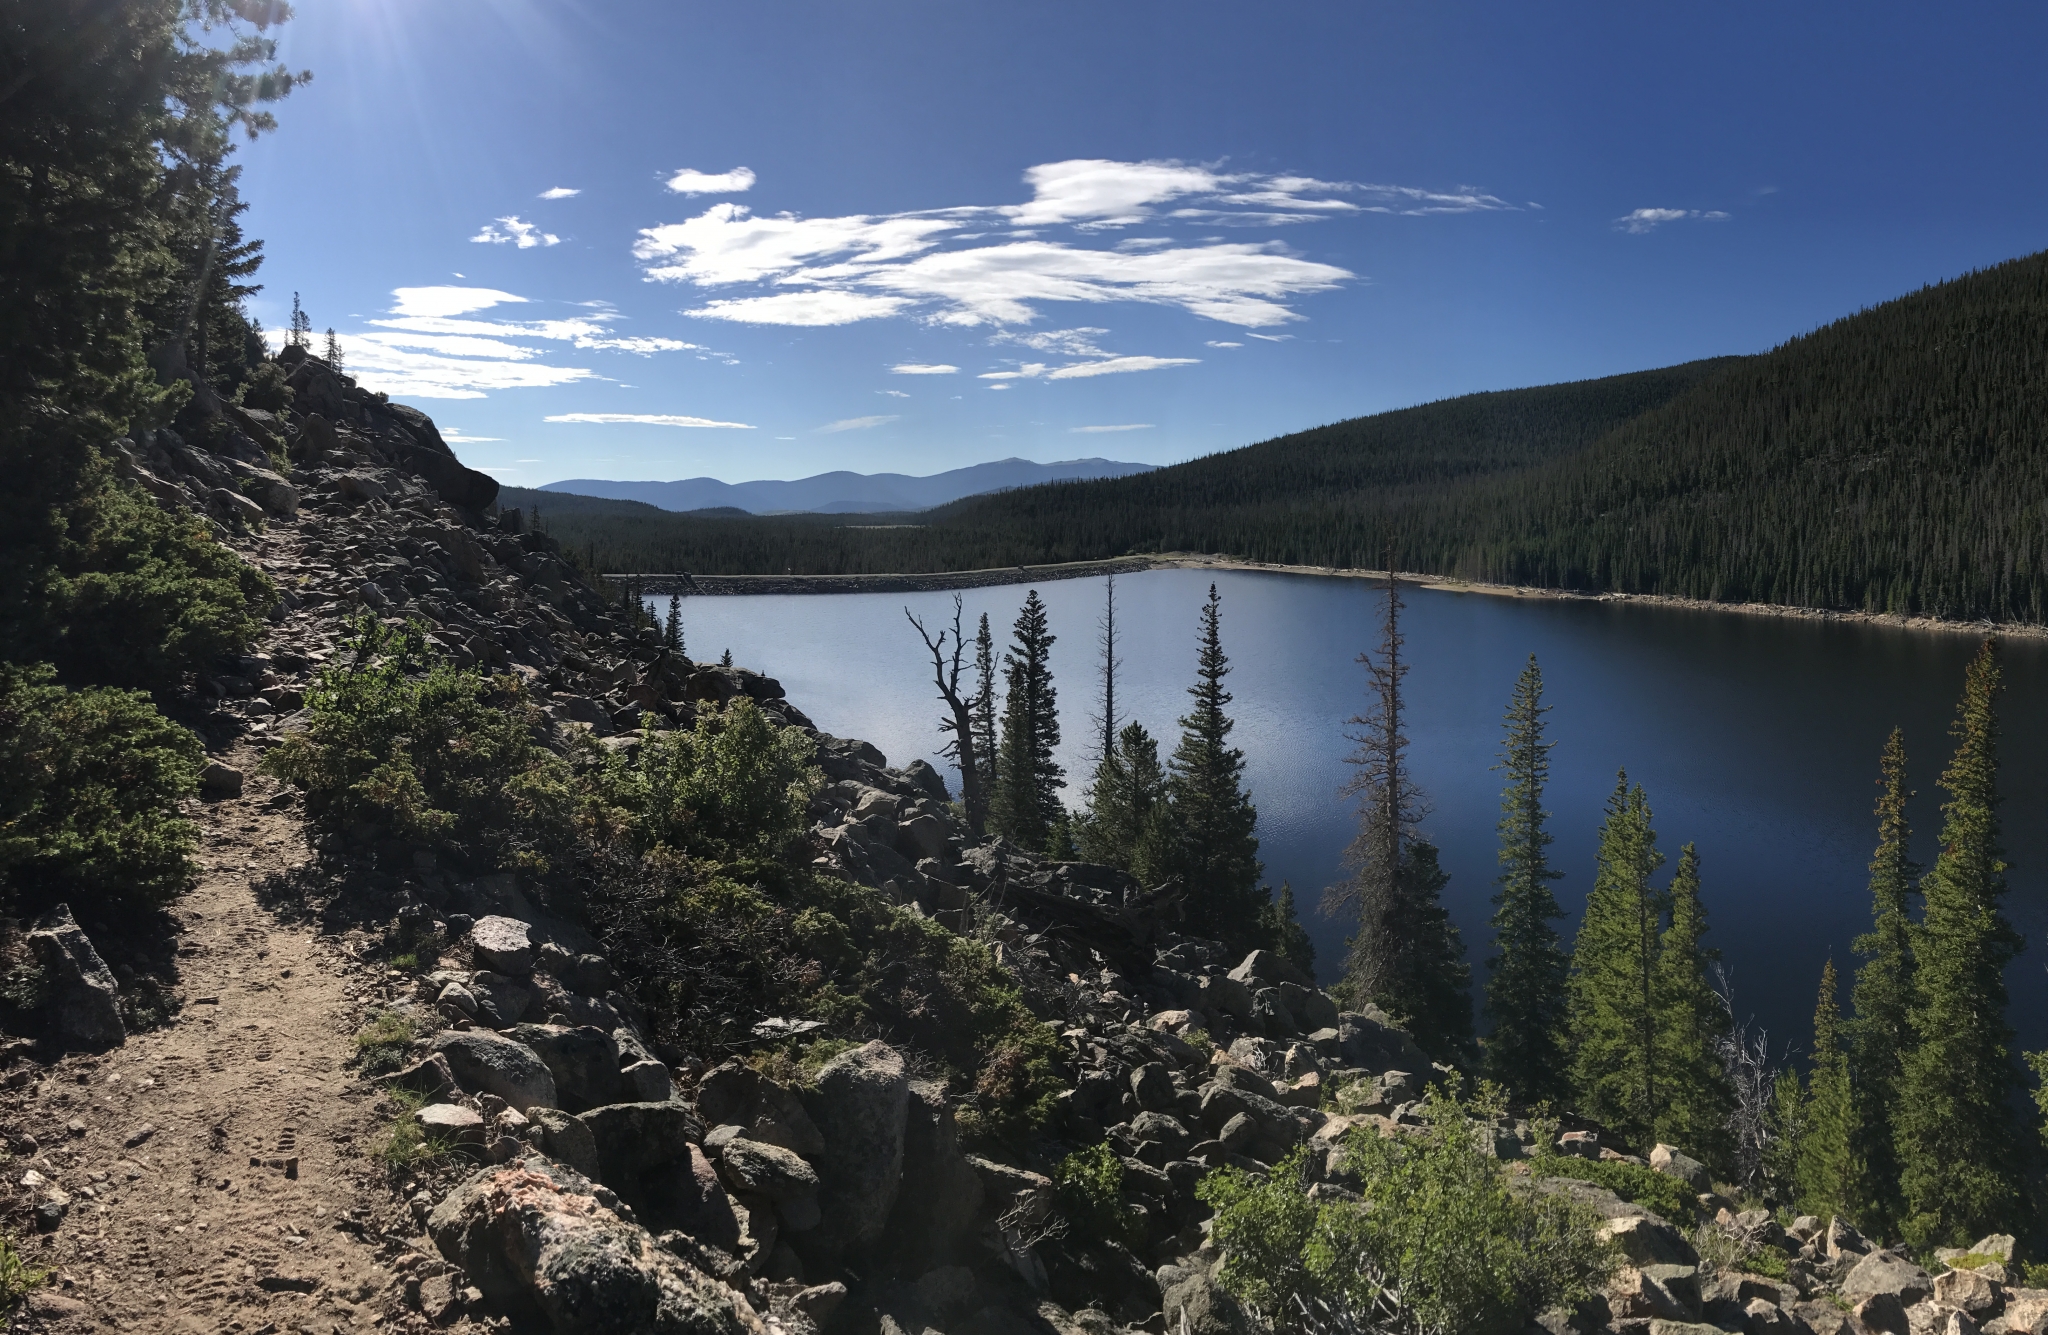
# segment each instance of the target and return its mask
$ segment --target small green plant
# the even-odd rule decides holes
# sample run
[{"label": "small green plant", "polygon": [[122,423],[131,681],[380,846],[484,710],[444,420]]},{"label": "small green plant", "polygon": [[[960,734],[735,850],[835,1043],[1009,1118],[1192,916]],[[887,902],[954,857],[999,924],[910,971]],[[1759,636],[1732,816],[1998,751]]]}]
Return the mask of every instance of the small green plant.
[{"label": "small green plant", "polygon": [[395,1012],[383,1012],[357,1033],[354,1039],[359,1067],[364,1075],[376,1075],[398,1070],[406,1065],[415,1031],[411,1018]]},{"label": "small green plant", "polygon": [[22,1257],[11,1239],[0,1233],[0,1315],[11,1314],[29,1294],[42,1286],[48,1279],[50,1271],[31,1266]]},{"label": "small green plant", "polygon": [[1306,1148],[1289,1156],[1263,1181],[1230,1167],[1205,1177],[1197,1194],[1217,1211],[1211,1235],[1226,1254],[1220,1282],[1263,1324],[1276,1329],[1314,1328],[1459,1332],[1463,1335],[1507,1335],[1550,1306],[1571,1306],[1593,1295],[1617,1262],[1612,1247],[1597,1237],[1597,1218],[1589,1208],[1558,1196],[1515,1186],[1501,1161],[1480,1152],[1470,1132],[1474,1121],[1500,1116],[1498,1090],[1486,1085],[1472,1105],[1433,1091],[1425,1103],[1421,1131],[1382,1138],[1372,1127],[1357,1128],[1344,1140],[1345,1171],[1356,1178],[1369,1205],[1340,1198],[1309,1199]]},{"label": "small green plant", "polygon": [[2020,1262],[2008,1269],[2016,1271],[2017,1287],[2040,1288],[2048,1288],[2048,1262]]},{"label": "small green plant", "polygon": [[1697,1213],[1697,1200],[1685,1183],[1642,1165],[1611,1160],[1599,1161],[1552,1154],[1541,1154],[1535,1158],[1531,1168],[1536,1176],[1565,1178],[1589,1182],[1611,1191],[1624,1200],[1642,1205],[1681,1228],[1687,1226]]},{"label": "small green plant", "polygon": [[1135,1231],[1135,1221],[1121,1198],[1124,1166],[1108,1144],[1099,1142],[1066,1156],[1053,1172],[1059,1212],[1071,1228],[1084,1237],[1129,1243]]},{"label": "small green plant", "polygon": [[420,964],[419,956],[416,952],[408,951],[393,955],[389,961],[389,967],[409,972],[417,971]]}]

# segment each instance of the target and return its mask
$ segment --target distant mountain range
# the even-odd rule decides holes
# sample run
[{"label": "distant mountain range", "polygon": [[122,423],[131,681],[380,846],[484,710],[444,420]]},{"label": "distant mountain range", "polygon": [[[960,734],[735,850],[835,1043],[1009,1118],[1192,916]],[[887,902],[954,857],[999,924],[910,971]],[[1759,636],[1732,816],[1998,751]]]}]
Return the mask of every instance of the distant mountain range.
[{"label": "distant mountain range", "polygon": [[757,514],[801,512],[830,513],[904,512],[927,509],[973,495],[1055,481],[1113,478],[1153,471],[1156,465],[1091,458],[1041,464],[1014,457],[921,477],[891,473],[871,474],[837,471],[789,481],[765,480],[733,484],[706,477],[665,482],[571,479],[545,484],[540,490],[619,500],[636,501],[677,512],[729,507]]}]

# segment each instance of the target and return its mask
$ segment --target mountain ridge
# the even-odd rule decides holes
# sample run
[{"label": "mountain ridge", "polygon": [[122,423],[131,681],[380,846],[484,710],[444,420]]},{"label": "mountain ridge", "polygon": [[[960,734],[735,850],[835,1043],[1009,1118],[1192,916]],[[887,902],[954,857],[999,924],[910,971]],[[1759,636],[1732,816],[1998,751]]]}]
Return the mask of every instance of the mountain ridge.
[{"label": "mountain ridge", "polygon": [[889,473],[864,474],[841,469],[792,480],[763,479],[732,484],[707,476],[667,481],[572,478],[541,485],[538,490],[644,503],[675,513],[733,506],[753,514],[906,512],[926,509],[988,492],[1055,481],[1093,480],[1153,471],[1157,465],[1092,457],[1041,463],[1013,456],[928,475]]}]

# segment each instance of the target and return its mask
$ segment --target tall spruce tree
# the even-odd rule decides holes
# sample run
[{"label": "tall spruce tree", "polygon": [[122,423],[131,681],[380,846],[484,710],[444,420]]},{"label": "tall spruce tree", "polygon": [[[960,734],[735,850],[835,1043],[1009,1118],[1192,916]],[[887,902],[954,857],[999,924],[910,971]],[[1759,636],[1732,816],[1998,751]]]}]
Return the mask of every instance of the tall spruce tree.
[{"label": "tall spruce tree", "polygon": [[1166,796],[1167,774],[1159,759],[1157,742],[1139,722],[1126,723],[1117,735],[1114,762],[1099,769],[1085,819],[1077,822],[1076,839],[1079,853],[1085,860],[1126,870],[1146,886],[1157,886],[1171,874],[1171,834]]},{"label": "tall spruce tree", "polygon": [[1720,952],[1703,945],[1708,926],[1701,890],[1698,853],[1689,842],[1681,850],[1678,866],[1666,893],[1671,919],[1659,942],[1656,984],[1657,1031],[1653,1056],[1658,1069],[1653,1127],[1658,1138],[1681,1146],[1711,1165],[1728,1172],[1733,1146],[1728,1124],[1735,1097],[1720,1058],[1719,1043],[1734,1022],[1725,1001],[1709,982],[1708,971]]},{"label": "tall spruce tree", "polygon": [[988,616],[985,612],[979,616],[975,655],[975,692],[971,705],[975,760],[981,769],[980,784],[987,805],[992,807],[998,783],[998,711],[997,666],[993,637]]},{"label": "tall spruce tree", "polygon": [[1658,1085],[1656,979],[1661,933],[1670,897],[1653,886],[1651,877],[1665,859],[1657,847],[1650,808],[1641,785],[1631,787],[1623,771],[1609,801],[1600,834],[1596,875],[1575,942],[1568,995],[1574,1101],[1577,1111],[1604,1124],[1632,1143],[1649,1145],[1662,1104]]},{"label": "tall spruce tree", "polygon": [[1194,703],[1179,721],[1183,733],[1168,766],[1167,798],[1171,814],[1174,867],[1184,881],[1189,931],[1247,949],[1261,942],[1257,881],[1263,869],[1257,858],[1256,810],[1243,786],[1244,755],[1227,741],[1234,725],[1224,709],[1233,699],[1222,683],[1230,668],[1220,642],[1220,596],[1214,583],[1199,618],[1198,678],[1188,692]]},{"label": "tall spruce tree", "polygon": [[1854,949],[1863,960],[1855,977],[1849,1035],[1854,1116],[1852,1161],[1858,1172],[1850,1215],[1875,1236],[1898,1238],[1904,1214],[1901,1175],[1893,1124],[1902,1093],[1904,1060],[1915,1044],[1909,1016],[1914,986],[1911,908],[1921,870],[1910,856],[1911,832],[1907,808],[1913,793],[1906,788],[1907,759],[1903,731],[1895,727],[1884,745],[1880,764],[1877,847],[1871,865],[1872,931],[1855,938]]},{"label": "tall spruce tree", "polygon": [[1836,1215],[1855,1219],[1859,1184],[1855,1153],[1855,1113],[1849,1058],[1842,1042],[1838,975],[1831,956],[1824,965],[1814,1015],[1811,1069],[1804,1100],[1804,1115],[1793,1165],[1794,1198],[1802,1211],[1824,1217]]},{"label": "tall spruce tree", "polygon": [[1083,810],[1073,821],[1073,835],[1080,854],[1092,862],[1128,868],[1128,785],[1119,748],[1115,687],[1118,667],[1114,576],[1105,578],[1105,610],[1098,625],[1101,681],[1099,713],[1091,719],[1097,735],[1097,760]]},{"label": "tall spruce tree", "polygon": [[663,629],[663,648],[680,660],[687,662],[685,640],[681,609],[680,594],[672,594],[669,602]]},{"label": "tall spruce tree", "polygon": [[1394,899],[1386,920],[1389,929],[1405,946],[1384,977],[1383,990],[1372,999],[1410,1031],[1421,1046],[1437,1058],[1464,1066],[1474,1058],[1474,1029],[1470,973],[1460,933],[1441,901],[1450,876],[1440,865],[1438,848],[1420,836],[1409,839],[1403,850]]},{"label": "tall spruce tree", "polygon": [[1550,885],[1562,875],[1550,867],[1546,851],[1554,838],[1544,827],[1543,790],[1548,777],[1550,744],[1543,739],[1542,674],[1533,653],[1516,684],[1508,712],[1500,768],[1508,771],[1499,826],[1501,875],[1494,905],[1495,954],[1488,958],[1487,1011],[1493,1028],[1485,1047],[1486,1072],[1522,1104],[1566,1103],[1570,1089],[1564,1044],[1569,960],[1553,921],[1564,916]]},{"label": "tall spruce tree", "polygon": [[1050,649],[1057,639],[1049,630],[1045,607],[1034,589],[1029,592],[1013,628],[1014,642],[1004,658],[1005,698],[998,755],[998,782],[991,818],[997,831],[1012,842],[1035,853],[1045,849],[1061,807],[1059,791],[1064,785],[1064,771],[1053,758],[1061,737],[1056,694],[1049,663]]},{"label": "tall spruce tree", "polygon": [[1894,1116],[1906,1210],[1903,1229],[1908,1244],[1922,1249],[1944,1243],[1963,1245],[1978,1235],[2010,1229],[2021,1221],[2028,1140],[2022,1138],[2015,1111],[2023,1089],[2007,1015],[2006,967],[2022,948],[2021,936],[2005,919],[1999,906],[2007,890],[1999,819],[1997,706],[2002,673],[1997,643],[1988,640],[1969,666],[1952,733],[1958,748],[1941,781],[1946,795],[1939,856],[1921,886],[1926,909],[1912,936],[1915,983],[1909,1017],[1915,1045],[1903,1058],[1900,1100]]},{"label": "tall spruce tree", "polygon": [[1269,902],[1261,911],[1263,933],[1269,947],[1290,961],[1307,977],[1314,978],[1315,949],[1312,939],[1299,921],[1291,884],[1284,881],[1279,891],[1270,896]]}]

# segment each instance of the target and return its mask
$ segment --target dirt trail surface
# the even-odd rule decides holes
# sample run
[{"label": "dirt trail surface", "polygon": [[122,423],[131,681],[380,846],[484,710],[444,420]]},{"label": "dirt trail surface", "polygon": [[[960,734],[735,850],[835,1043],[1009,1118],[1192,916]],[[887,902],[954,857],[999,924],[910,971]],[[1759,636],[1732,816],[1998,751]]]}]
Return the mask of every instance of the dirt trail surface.
[{"label": "dirt trail surface", "polygon": [[[296,810],[266,807],[272,788],[252,780],[245,796],[206,805],[202,884],[178,904],[181,1015],[100,1056],[73,1056],[36,1071],[36,1081],[4,1095],[4,1122],[16,1143],[5,1173],[17,1194],[43,1197],[49,1187],[18,1185],[32,1171],[72,1196],[69,1213],[57,1230],[25,1241],[28,1259],[55,1272],[19,1323],[22,1329],[217,1332],[346,1331],[384,1323],[394,1276],[381,1257],[376,1215],[391,1213],[391,1197],[368,1150],[382,1127],[378,1092],[345,1069],[364,994],[377,984],[312,922],[287,921],[259,903],[256,886],[262,877],[287,872],[308,857]],[[220,758],[253,772],[257,754],[245,745]]]}]

